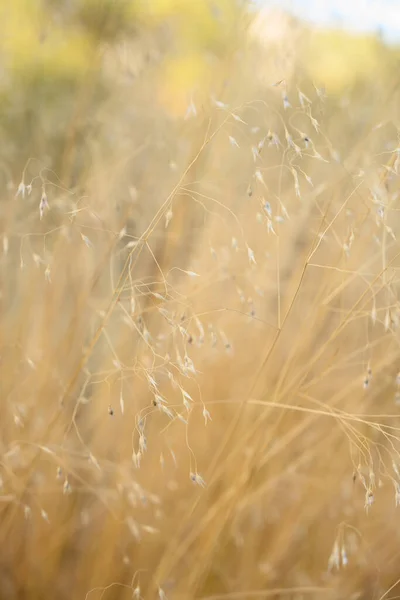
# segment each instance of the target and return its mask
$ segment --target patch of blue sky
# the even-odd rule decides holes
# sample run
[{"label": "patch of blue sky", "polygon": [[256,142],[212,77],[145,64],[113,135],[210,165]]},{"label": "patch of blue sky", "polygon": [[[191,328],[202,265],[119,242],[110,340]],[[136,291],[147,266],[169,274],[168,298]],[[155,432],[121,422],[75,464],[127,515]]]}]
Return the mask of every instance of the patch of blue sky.
[{"label": "patch of blue sky", "polygon": [[388,43],[400,44],[400,0],[252,0],[259,8],[272,7],[283,9],[304,20],[321,27],[336,27],[357,33],[375,33],[381,35]]}]

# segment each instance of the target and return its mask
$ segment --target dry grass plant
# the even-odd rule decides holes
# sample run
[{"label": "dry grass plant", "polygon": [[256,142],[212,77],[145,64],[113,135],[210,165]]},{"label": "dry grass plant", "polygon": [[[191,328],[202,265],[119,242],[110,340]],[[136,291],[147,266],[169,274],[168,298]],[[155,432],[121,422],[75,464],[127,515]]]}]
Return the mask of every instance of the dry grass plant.
[{"label": "dry grass plant", "polygon": [[[390,599],[399,593],[397,506],[400,502],[399,417],[400,393],[398,267],[400,153],[398,137],[398,80],[382,77],[366,83],[366,90],[350,90],[347,101],[328,97],[302,73],[302,65],[294,62],[275,85],[276,57],[244,40],[240,51],[226,57],[210,75],[210,92],[194,92],[185,118],[170,118],[159,106],[155,85],[162,62],[154,43],[147,67],[141,70],[137,48],[125,45],[123,58],[110,47],[97,65],[114,89],[96,112],[91,113],[95,80],[88,76],[82,84],[56,161],[48,148],[37,149],[30,138],[12,165],[4,160],[2,222],[0,350],[1,392],[1,598],[133,599],[138,598],[201,599]],[[80,126],[90,124],[82,144]]]}]

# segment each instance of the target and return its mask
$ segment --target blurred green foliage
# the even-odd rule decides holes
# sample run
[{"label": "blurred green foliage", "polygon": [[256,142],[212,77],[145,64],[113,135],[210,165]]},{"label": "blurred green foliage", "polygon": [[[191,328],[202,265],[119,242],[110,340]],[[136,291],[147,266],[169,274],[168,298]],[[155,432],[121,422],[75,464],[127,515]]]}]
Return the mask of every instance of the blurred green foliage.
[{"label": "blurred green foliage", "polygon": [[400,62],[400,54],[399,49],[395,47],[389,48],[374,35],[352,35],[343,31],[331,30],[319,30],[310,37],[304,59],[311,77],[320,81],[324,81],[329,93],[338,94],[348,91],[350,87],[366,81],[370,81],[375,77],[381,79],[385,76],[389,76],[398,69]]},{"label": "blurred green foliage", "polygon": [[[230,60],[240,46],[240,36],[246,31],[246,22],[243,18],[246,0],[14,0],[0,3],[0,130],[3,142],[0,149],[1,173],[10,171],[16,179],[29,156],[39,157],[69,182],[75,181],[90,160],[87,146],[116,125],[111,121],[119,117],[113,111],[98,116],[108,99],[122,93],[119,87],[121,70],[115,61],[111,70],[107,61],[113,52],[128,48],[126,61],[136,62],[153,77],[147,92],[156,96],[160,108],[172,115],[183,116],[193,90],[210,90],[216,83],[223,87]],[[389,72],[393,72],[393,61],[399,59],[395,52],[389,52],[372,38],[353,38],[344,34],[322,32],[311,37],[307,49],[307,63],[311,77],[327,84],[328,91],[338,91],[387,64]],[[155,47],[158,70],[154,76],[148,56]],[[131,102],[135,102],[137,89],[133,85]]]},{"label": "blurred green foliage", "polygon": [[187,0],[36,0],[14,0],[8,3],[2,2],[0,9],[0,59],[3,69],[0,73],[0,130],[3,141],[0,158],[13,171],[19,171],[29,156],[47,155],[49,166],[62,171],[67,146],[100,134],[99,128],[108,124],[95,119],[96,112],[108,97],[117,91],[117,82],[110,83],[110,76],[106,77],[105,56],[121,44],[146,36],[146,44],[137,43],[135,53],[145,55],[149,48],[149,37],[156,48],[161,39],[168,38],[160,59],[164,68],[159,74],[159,97],[164,106],[173,110],[178,106],[178,113],[187,101],[187,89],[204,82],[210,68],[210,56],[220,58],[230,54],[230,44],[235,34],[241,2],[236,0],[191,1]]}]

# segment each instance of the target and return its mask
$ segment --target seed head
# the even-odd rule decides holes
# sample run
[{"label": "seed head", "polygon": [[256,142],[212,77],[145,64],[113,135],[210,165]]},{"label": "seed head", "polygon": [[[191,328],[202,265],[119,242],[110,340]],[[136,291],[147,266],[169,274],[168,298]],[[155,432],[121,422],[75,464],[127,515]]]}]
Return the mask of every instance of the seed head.
[{"label": "seed head", "polygon": [[203,412],[203,416],[205,421],[205,425],[207,425],[208,420],[212,420],[209,412],[204,405]]},{"label": "seed head", "polygon": [[255,265],[257,264],[255,258],[253,250],[248,246],[247,247],[248,257],[250,264],[254,264]]},{"label": "seed head", "polygon": [[41,198],[39,206],[39,211],[40,221],[43,218],[45,210],[49,210],[49,206],[47,196],[44,189],[43,189]]}]

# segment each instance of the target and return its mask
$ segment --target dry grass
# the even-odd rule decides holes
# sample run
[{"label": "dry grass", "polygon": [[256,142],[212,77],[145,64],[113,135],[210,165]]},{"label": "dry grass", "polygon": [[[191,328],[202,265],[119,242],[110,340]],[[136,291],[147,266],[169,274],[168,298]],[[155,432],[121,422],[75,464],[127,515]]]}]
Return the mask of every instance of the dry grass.
[{"label": "dry grass", "polygon": [[399,594],[397,505],[400,501],[399,332],[398,270],[400,266],[398,78],[383,69],[337,98],[325,98],[304,73],[301,56],[287,58],[288,39],[268,50],[242,35],[235,43],[240,52],[227,51],[210,68],[209,81],[194,94],[188,117],[171,117],[162,105],[159,84],[168,50],[168,38],[147,35],[95,54],[89,71],[66,102],[64,89],[48,109],[28,96],[38,83],[18,87],[15,103],[34,108],[21,116],[21,135],[2,150],[3,169],[0,345],[1,417],[1,598],[120,599],[131,598],[206,599],[390,599]]}]

